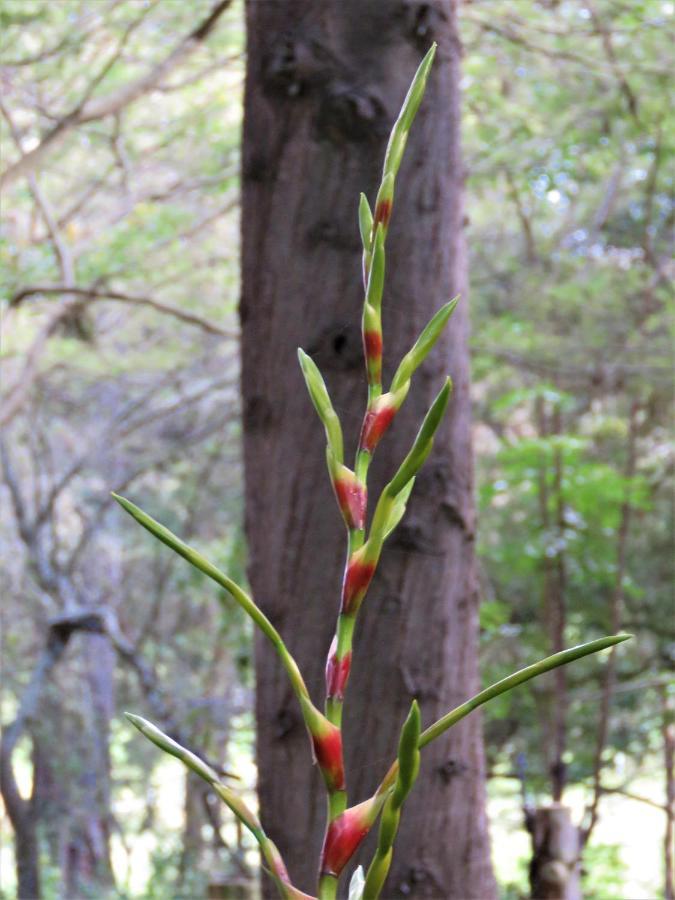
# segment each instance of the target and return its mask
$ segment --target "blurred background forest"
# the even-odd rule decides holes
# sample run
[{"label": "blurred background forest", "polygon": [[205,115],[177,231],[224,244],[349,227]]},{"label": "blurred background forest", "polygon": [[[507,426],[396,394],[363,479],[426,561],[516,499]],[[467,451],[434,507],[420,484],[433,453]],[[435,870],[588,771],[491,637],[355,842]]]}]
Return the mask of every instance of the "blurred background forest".
[{"label": "blurred background forest", "polygon": [[[108,498],[110,489],[131,494],[239,578],[245,578],[238,352],[239,171],[245,40],[242,3],[199,0],[3,0],[1,61],[3,342],[2,453],[2,816],[0,894],[15,895],[14,845],[38,854],[44,897],[200,897],[211,882],[253,878],[258,860],[251,844],[200,783],[137,736],[120,717],[125,708],[146,714],[254,787],[251,633],[236,610],[224,614],[201,577],[138,533]],[[561,796],[585,834],[584,883],[588,898],[670,898],[673,823],[673,560],[672,353],[669,317],[673,216],[673,131],[668,109],[675,3],[663,0],[465,0],[461,7],[463,125],[471,283],[474,439],[479,509],[482,675],[485,683],[548,653],[561,632],[567,646],[584,640],[588,630],[633,632],[638,639],[596,665],[500,698],[485,714],[490,825],[496,871],[503,897],[526,896],[530,846],[523,811]],[[554,747],[555,717],[566,716],[565,746]]]}]

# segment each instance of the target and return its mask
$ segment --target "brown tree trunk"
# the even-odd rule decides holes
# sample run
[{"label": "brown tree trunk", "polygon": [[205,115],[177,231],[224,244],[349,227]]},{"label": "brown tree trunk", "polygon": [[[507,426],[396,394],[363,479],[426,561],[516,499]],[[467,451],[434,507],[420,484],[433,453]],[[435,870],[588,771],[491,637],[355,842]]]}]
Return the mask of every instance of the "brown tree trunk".
[{"label": "brown tree trunk", "polygon": [[[399,177],[388,247],[384,307],[385,381],[431,315],[452,295],[466,292],[462,220],[462,172],[459,148],[459,52],[453,1],[419,4],[389,0],[254,0],[247,5],[248,51],[243,157],[243,279],[241,305],[247,536],[250,549],[250,580],[257,599],[288,642],[318,703],[323,699],[324,666],[337,612],[346,540],[325,470],[323,438],[296,364],[296,348],[301,345],[321,367],[344,426],[350,454],[366,402],[360,331],[362,296],[357,206],[362,189],[374,200],[388,133],[422,55],[434,39],[440,44],[424,103],[414,126]],[[415,377],[410,395],[375,460],[372,495],[407,451],[426,408],[448,368],[455,385],[449,420],[415,486],[407,517],[389,543],[359,619],[345,727],[350,803],[363,799],[376,787],[395,751],[399,730],[413,695],[420,699],[426,724],[471,694],[477,687],[477,593],[475,580],[468,352],[468,309],[465,295],[444,342]],[[485,812],[484,769],[480,720],[471,717],[424,753],[419,783],[406,807],[386,896],[464,898],[494,897]],[[298,709],[274,653],[260,640],[256,647],[259,786],[264,824],[279,846],[299,887],[313,891],[326,810],[321,779],[311,765],[307,738]]]}]

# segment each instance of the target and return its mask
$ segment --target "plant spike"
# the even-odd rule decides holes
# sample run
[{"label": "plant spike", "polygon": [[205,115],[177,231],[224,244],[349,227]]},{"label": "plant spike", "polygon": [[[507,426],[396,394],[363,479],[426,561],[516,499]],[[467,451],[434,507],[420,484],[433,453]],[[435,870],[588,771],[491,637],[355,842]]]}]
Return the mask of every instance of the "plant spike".
[{"label": "plant spike", "polygon": [[327,465],[339,507],[348,531],[348,544],[338,621],[326,664],[326,693],[325,716],[313,705],[300,671],[277,630],[245,591],[201,555],[129,501],[113,494],[120,505],[151,533],[227,591],[268,638],[278,654],[300,704],[315,758],[325,782],[328,798],[327,822],[321,857],[318,898],[311,898],[292,886],[277,848],[265,835],[256,817],[204,762],[140,717],[127,714],[131,722],[149,739],[203,777],[256,837],[271,875],[285,900],[335,900],[340,874],[380,815],[381,819],[377,849],[365,879],[360,869],[353,875],[348,900],[377,900],[388,873],[403,804],[417,777],[422,749],[475,709],[490,700],[547,671],[629,639],[632,635],[622,634],[601,638],[554,654],[495,683],[450,712],[422,732],[419,706],[415,700],[401,732],[397,758],[372,797],[348,808],[341,730],[344,696],[351,664],[353,635],[357,614],[378,564],[383,543],[403,517],[416,475],[429,453],[450,397],[451,383],[449,377],[429,409],[407,456],[379,497],[366,540],[367,475],[373,453],[407,395],[413,375],[434,346],[457,304],[457,297],[444,305],[430,320],[409,352],[402,358],[387,393],[382,391],[382,339],[381,312],[385,266],[385,242],[393,205],[395,181],[411,126],[423,96],[436,48],[434,43],[418,68],[389,139],[374,213],[362,193],[359,206],[359,226],[363,248],[364,301],[362,331],[368,386],[368,398],[353,471],[344,464],[343,432],[319,369],[306,352],[297,351],[309,394],[325,429]]},{"label": "plant spike", "polygon": [[[452,310],[446,306],[432,320],[402,363],[403,369],[396,384],[386,393],[382,393],[382,354],[383,344],[381,314],[385,267],[385,240],[392,211],[395,180],[410,127],[421,101],[435,50],[434,44],[417,71],[389,139],[383,174],[373,213],[365,196],[361,195],[359,207],[359,225],[363,247],[363,275],[365,291],[362,321],[362,335],[368,387],[368,399],[360,435],[353,472],[345,467],[339,469],[342,459],[328,457],[331,477],[338,502],[348,530],[348,545],[343,580],[341,606],[335,633],[326,664],[326,719],[341,731],[343,703],[351,665],[353,635],[358,608],[364,597],[374,573],[383,541],[402,517],[414,479],[414,471],[397,494],[392,494],[386,527],[366,542],[367,474],[373,453],[409,392],[412,375],[436,341]],[[329,793],[328,817],[324,850],[334,847],[337,832],[357,815],[346,809],[347,796],[344,790],[337,799]],[[335,896],[338,873],[323,872],[318,896],[324,900]],[[370,811],[379,814],[381,802],[379,798]],[[428,454],[434,435],[424,432],[429,439]],[[446,404],[450,388],[444,387]],[[421,465],[422,455],[420,451],[416,457]]]}]

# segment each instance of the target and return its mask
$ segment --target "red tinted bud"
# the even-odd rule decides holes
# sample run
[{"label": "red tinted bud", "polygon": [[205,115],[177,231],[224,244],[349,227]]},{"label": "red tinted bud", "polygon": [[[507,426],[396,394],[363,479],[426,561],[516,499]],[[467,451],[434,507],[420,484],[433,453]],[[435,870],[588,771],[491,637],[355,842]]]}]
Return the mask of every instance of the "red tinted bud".
[{"label": "red tinted bud", "polygon": [[343,869],[368,833],[372,825],[372,800],[368,800],[344,812],[329,824],[324,840],[321,863],[321,873],[338,877]]},{"label": "red tinted bud", "polygon": [[334,637],[326,667],[326,685],[327,697],[330,699],[342,700],[349,675],[351,664],[352,654],[349,650],[342,659],[338,659],[336,648],[337,643]]},{"label": "red tinted bud", "polygon": [[373,228],[376,229],[378,224],[382,223],[383,227],[386,229],[390,220],[392,209],[392,199],[386,198],[377,203],[374,219]]},{"label": "red tinted bud", "polygon": [[379,331],[368,329],[363,334],[364,351],[369,374],[374,379],[379,382],[381,378],[382,358],[382,349],[383,345],[381,332]]},{"label": "red tinted bud", "polygon": [[350,473],[350,477],[339,477],[332,482],[339,506],[348,527],[354,529],[364,529],[365,521],[367,498],[366,488]]},{"label": "red tinted bud", "polygon": [[366,593],[375,570],[375,563],[362,562],[355,553],[347,565],[344,576],[342,590],[342,613],[348,614],[358,609]]},{"label": "red tinted bud", "polygon": [[312,741],[315,757],[326,782],[327,787],[332,791],[345,789],[345,782],[341,733],[339,729],[326,721],[321,730],[321,734],[312,735]]},{"label": "red tinted bud", "polygon": [[360,437],[360,448],[372,453],[391,423],[397,411],[393,405],[389,404],[382,406],[378,409],[369,410],[365,416]]}]

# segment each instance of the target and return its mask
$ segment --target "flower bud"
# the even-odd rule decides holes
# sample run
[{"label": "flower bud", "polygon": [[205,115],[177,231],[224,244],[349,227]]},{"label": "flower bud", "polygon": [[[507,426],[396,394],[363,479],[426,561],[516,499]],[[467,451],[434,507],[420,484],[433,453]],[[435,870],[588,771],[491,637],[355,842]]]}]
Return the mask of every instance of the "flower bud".
[{"label": "flower bud", "polygon": [[413,700],[409,714],[402,728],[398,751],[398,760],[399,764],[396,787],[393,796],[393,805],[399,807],[411,789],[418,775],[420,762],[419,740],[421,731],[421,715],[417,701]]}]

